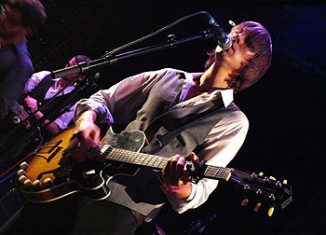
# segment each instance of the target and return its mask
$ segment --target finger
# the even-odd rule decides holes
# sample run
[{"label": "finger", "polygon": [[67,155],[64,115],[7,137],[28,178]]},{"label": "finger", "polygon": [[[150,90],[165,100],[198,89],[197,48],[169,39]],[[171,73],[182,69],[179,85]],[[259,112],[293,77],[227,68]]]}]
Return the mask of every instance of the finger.
[{"label": "finger", "polygon": [[171,157],[164,168],[163,172],[162,170],[162,175],[165,182],[166,183],[169,185],[176,185],[177,180],[176,179],[176,168],[177,160],[178,160],[177,156],[172,156],[174,157]]},{"label": "finger", "polygon": [[178,177],[175,177],[179,179],[183,178],[184,173],[184,169],[186,162],[186,161],[184,157],[179,157],[177,161],[176,168],[176,176]]},{"label": "finger", "polygon": [[169,161],[170,162],[169,167],[168,169],[167,167],[167,175],[166,173],[167,179],[167,183],[174,185],[175,185],[176,179],[175,181],[176,177],[176,172],[175,168],[176,170],[177,159],[176,157],[172,157]]},{"label": "finger", "polygon": [[168,173],[171,163],[169,160],[166,165],[165,165],[162,170],[162,174],[163,180],[166,176],[167,178]]},{"label": "finger", "polygon": [[169,170],[170,179],[172,184],[174,185],[178,185],[178,182],[179,180],[182,176],[182,174],[184,166],[184,162],[185,162],[184,158],[180,155],[175,155],[171,160],[171,166]]},{"label": "finger", "polygon": [[199,157],[193,152],[191,152],[189,156],[191,160],[195,165],[199,165],[200,161]]},{"label": "finger", "polygon": [[100,128],[96,126],[93,127],[95,128],[91,131],[90,136],[92,138],[94,142],[98,143],[100,140]]}]

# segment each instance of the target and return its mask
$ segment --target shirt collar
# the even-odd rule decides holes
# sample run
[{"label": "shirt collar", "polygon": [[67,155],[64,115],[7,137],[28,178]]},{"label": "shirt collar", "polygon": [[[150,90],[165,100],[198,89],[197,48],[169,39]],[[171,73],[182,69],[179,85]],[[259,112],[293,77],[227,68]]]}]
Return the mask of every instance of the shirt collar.
[{"label": "shirt collar", "polygon": [[[212,96],[216,96],[219,92],[221,95],[221,96],[224,106],[226,107],[232,103],[234,99],[234,94],[233,89],[218,89],[209,94]],[[200,78],[200,76],[204,73],[192,73],[190,74],[186,74],[186,80],[191,82],[192,84],[194,80]]]}]

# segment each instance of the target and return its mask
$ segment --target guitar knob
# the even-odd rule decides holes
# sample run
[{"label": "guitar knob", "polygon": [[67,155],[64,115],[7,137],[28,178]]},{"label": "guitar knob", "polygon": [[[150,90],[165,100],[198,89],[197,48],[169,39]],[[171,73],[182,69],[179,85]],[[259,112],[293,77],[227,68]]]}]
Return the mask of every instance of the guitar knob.
[{"label": "guitar knob", "polygon": [[45,178],[43,181],[43,185],[46,186],[52,186],[53,184],[53,182],[51,178]]},{"label": "guitar knob", "polygon": [[255,213],[256,211],[257,213],[260,208],[262,204],[259,202],[255,205],[254,209]]},{"label": "guitar knob", "polygon": [[268,212],[268,216],[271,217],[273,215],[274,211],[274,207],[270,207],[272,208],[269,208]]},{"label": "guitar knob", "polygon": [[264,173],[263,172],[259,172],[258,176],[262,177],[263,175],[264,177]]},{"label": "guitar knob", "polygon": [[25,170],[21,169],[20,168],[17,172],[17,176],[19,177],[23,175],[27,175],[26,174]]},{"label": "guitar knob", "polygon": [[241,206],[244,207],[248,205],[249,203],[249,199],[248,198],[244,198],[241,202]]},{"label": "guitar knob", "polygon": [[20,169],[27,170],[29,167],[28,163],[26,162],[22,162],[20,165]]},{"label": "guitar knob", "polygon": [[37,189],[41,187],[42,185],[41,181],[40,180],[36,180],[33,182],[32,183],[33,188]]},{"label": "guitar knob", "polygon": [[20,175],[22,176],[19,176],[18,181],[21,183],[25,183],[23,182],[28,179],[27,178],[25,175]]},{"label": "guitar knob", "polygon": [[283,184],[286,185],[288,183],[287,180],[283,180]]},{"label": "guitar knob", "polygon": [[32,183],[30,179],[26,179],[23,183],[23,187],[26,189],[32,187]]},{"label": "guitar knob", "polygon": [[97,172],[93,169],[85,172],[83,172],[82,176],[85,180],[86,179],[93,177],[96,173]]}]

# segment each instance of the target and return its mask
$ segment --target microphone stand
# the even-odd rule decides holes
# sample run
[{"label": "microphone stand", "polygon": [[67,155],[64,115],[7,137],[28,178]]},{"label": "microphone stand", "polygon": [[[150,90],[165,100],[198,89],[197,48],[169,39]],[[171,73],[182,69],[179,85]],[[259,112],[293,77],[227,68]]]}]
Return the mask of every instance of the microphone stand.
[{"label": "microphone stand", "polygon": [[177,40],[174,34],[169,34],[167,37],[167,42],[155,44],[150,46],[140,48],[115,55],[110,53],[107,53],[103,56],[97,59],[79,63],[76,65],[57,70],[52,72],[52,76],[55,78],[66,76],[76,73],[85,73],[104,66],[110,66],[119,62],[123,60],[137,56],[142,55],[161,50],[166,49],[173,48],[179,45],[190,42],[203,39],[208,39],[212,37],[211,33],[207,31],[203,31],[202,33]]}]

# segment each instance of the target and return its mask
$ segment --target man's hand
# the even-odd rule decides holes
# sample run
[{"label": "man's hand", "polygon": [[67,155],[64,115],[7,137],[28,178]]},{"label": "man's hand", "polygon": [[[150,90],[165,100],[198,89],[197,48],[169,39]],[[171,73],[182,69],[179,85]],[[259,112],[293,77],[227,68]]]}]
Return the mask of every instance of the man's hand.
[{"label": "man's hand", "polygon": [[96,158],[99,154],[100,133],[100,129],[94,122],[96,119],[96,113],[93,111],[85,111],[79,118],[75,123],[75,133],[71,139],[70,145],[66,150],[70,153],[71,159],[78,163],[82,163],[89,159]]},{"label": "man's hand", "polygon": [[37,100],[29,96],[28,96],[24,99],[25,103],[31,112],[33,113],[38,110],[38,103],[37,105],[38,101]]},{"label": "man's hand", "polygon": [[[176,198],[181,199],[187,198],[191,193],[192,187],[190,183],[188,182],[189,178],[189,174],[185,169],[186,161],[185,157],[184,157],[180,155],[175,155],[170,159],[166,165],[162,170],[162,176],[164,187],[169,191],[173,193]],[[194,153],[191,153],[190,156],[192,162],[197,165],[199,164],[199,160],[198,156]]]}]

